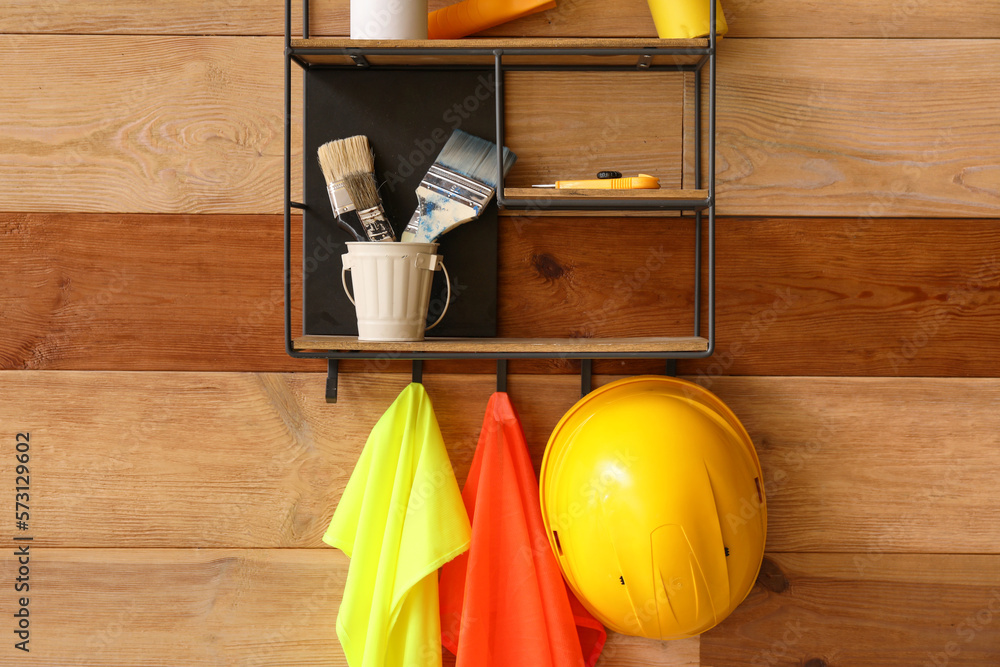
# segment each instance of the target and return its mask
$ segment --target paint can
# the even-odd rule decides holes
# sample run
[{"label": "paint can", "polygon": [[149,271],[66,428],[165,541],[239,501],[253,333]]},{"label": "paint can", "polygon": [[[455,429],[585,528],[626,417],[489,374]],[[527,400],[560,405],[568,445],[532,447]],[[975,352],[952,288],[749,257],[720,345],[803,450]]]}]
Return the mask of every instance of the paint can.
[{"label": "paint can", "polygon": [[[393,243],[347,242],[348,253],[343,255],[342,283],[347,296],[355,306],[358,320],[359,341],[423,341],[425,331],[433,328],[444,318],[451,298],[450,280],[441,255],[436,254],[438,243],[403,242]],[[448,288],[445,306],[437,320],[431,326],[426,326],[433,272],[443,270]],[[347,287],[346,272],[351,270],[354,296]]]}]

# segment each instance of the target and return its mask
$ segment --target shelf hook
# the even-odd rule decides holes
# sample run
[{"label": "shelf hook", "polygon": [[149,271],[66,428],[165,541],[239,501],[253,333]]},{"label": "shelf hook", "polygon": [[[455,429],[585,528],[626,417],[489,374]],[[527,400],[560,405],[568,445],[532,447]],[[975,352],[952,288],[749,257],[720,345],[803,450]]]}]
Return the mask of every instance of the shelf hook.
[{"label": "shelf hook", "polygon": [[423,360],[415,359],[412,362],[412,383],[422,383],[423,367]]},{"label": "shelf hook", "polygon": [[507,392],[507,359],[497,359],[496,388],[496,392]]},{"label": "shelf hook", "polygon": [[328,371],[326,385],[326,403],[331,404],[337,402],[338,384],[338,366],[339,360],[331,357],[328,361]]},{"label": "shelf hook", "polygon": [[593,361],[590,359],[583,359],[581,362],[581,397],[585,396],[591,392],[592,388],[592,369]]}]

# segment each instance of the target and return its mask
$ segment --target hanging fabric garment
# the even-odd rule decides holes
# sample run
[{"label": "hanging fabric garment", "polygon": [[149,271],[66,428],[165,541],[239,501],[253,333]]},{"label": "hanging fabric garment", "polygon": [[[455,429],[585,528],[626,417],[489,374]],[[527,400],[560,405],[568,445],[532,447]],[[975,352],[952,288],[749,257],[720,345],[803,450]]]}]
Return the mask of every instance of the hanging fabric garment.
[{"label": "hanging fabric garment", "polygon": [[373,429],[323,539],[352,558],[335,628],[350,667],[441,667],[438,568],[467,549],[471,540],[469,521],[428,394],[420,383],[412,383],[400,394]]},{"label": "hanging fabric garment", "polygon": [[456,667],[593,667],[607,638],[604,628],[574,599],[566,586],[546,536],[540,508],[538,486],[519,420],[507,394],[499,391],[491,396],[463,497],[472,525],[472,542],[470,550],[441,569],[442,644],[457,656]]}]

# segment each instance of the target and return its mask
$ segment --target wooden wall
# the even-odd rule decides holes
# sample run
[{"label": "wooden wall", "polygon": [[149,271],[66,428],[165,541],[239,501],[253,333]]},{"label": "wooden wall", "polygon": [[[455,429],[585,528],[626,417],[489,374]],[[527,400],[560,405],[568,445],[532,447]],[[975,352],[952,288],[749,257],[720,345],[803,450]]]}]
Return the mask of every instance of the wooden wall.
[{"label": "wooden wall", "polygon": [[[363,364],[345,365],[339,405],[323,403],[323,367],[284,355],[281,326],[282,6],[273,0],[0,2],[0,282],[0,431],[7,493],[12,493],[14,434],[32,433],[32,652],[12,649],[13,590],[0,595],[0,665],[345,665],[333,627],[348,560],[320,541],[369,429],[409,378]],[[750,597],[727,621],[698,639],[663,643],[612,635],[601,666],[980,666],[1000,663],[1000,411],[1000,87],[1000,5],[990,0],[797,1],[722,0],[732,31],[719,47],[718,351],[713,360],[680,364],[682,372],[720,394],[743,420],[761,453],[770,508],[766,565]],[[689,323],[690,224],[678,219],[604,220],[587,242],[566,243],[567,230],[584,230],[587,219],[502,219],[500,327],[504,335],[639,335]],[[492,382],[488,364],[429,363],[426,379],[460,479],[465,477]],[[558,9],[495,29],[497,35],[654,35],[645,1],[559,0]],[[579,394],[573,363],[518,364],[509,384],[537,462],[551,427]],[[313,2],[313,34],[344,34],[347,0]],[[666,259],[657,274],[638,280],[646,256],[633,249],[649,241]],[[660,365],[603,362],[599,382]],[[3,551],[0,580],[12,582],[17,566],[12,547]],[[605,312],[606,286],[625,279],[632,286],[612,295],[613,315]],[[606,104],[628,111],[629,101],[611,91]]]}]

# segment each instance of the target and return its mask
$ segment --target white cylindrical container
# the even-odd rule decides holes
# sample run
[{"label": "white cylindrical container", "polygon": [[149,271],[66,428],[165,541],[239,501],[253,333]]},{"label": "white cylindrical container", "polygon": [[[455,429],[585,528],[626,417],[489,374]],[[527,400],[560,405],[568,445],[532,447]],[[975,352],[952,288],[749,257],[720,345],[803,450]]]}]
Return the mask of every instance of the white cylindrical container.
[{"label": "white cylindrical container", "polygon": [[[400,242],[396,243],[347,242],[348,253],[343,255],[342,281],[345,291],[355,306],[358,320],[359,340],[372,341],[423,341],[425,331],[437,325],[445,315],[451,295],[450,280],[440,255],[436,255],[437,243]],[[433,273],[439,269],[444,270],[447,283],[447,296],[445,306],[437,321],[428,327],[426,323]],[[352,274],[354,293],[353,299],[346,283],[346,273],[349,269]]]},{"label": "white cylindrical container", "polygon": [[395,39],[399,40],[428,39],[428,0],[351,0],[350,9],[350,18],[351,24],[350,35],[352,39]]}]

